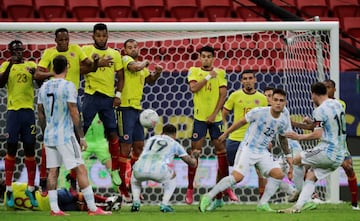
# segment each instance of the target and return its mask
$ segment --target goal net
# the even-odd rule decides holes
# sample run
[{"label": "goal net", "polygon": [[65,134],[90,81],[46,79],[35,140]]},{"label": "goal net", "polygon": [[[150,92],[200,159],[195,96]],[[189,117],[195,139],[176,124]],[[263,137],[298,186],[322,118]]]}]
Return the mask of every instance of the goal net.
[{"label": "goal net", "polygon": [[[311,116],[313,108],[310,92],[310,85],[317,81],[330,78],[337,82],[339,78],[338,54],[338,22],[234,22],[230,23],[108,23],[109,35],[108,45],[123,52],[123,42],[129,38],[136,39],[139,43],[141,59],[149,59],[151,69],[157,64],[164,66],[164,72],[154,86],[145,85],[142,108],[153,108],[161,117],[160,122],[154,130],[147,131],[147,135],[159,134],[163,125],[168,122],[178,126],[178,138],[185,148],[190,148],[193,118],[193,109],[192,96],[187,83],[187,71],[190,67],[199,65],[199,50],[202,46],[211,45],[216,49],[215,66],[226,70],[228,83],[228,94],[241,88],[240,74],[243,70],[252,69],[257,73],[257,89],[261,91],[266,87],[276,87],[285,89],[288,93],[288,107],[294,119],[300,121],[303,116]],[[61,27],[69,28],[70,34],[70,43],[77,43],[81,45],[94,43],[91,36],[94,23],[34,23],[30,24],[4,23],[0,25],[1,36],[0,43],[1,63],[10,57],[6,44],[15,39],[19,39],[27,46],[24,55],[27,59],[38,61],[44,49],[54,45],[54,30]],[[212,188],[216,181],[217,163],[211,142],[207,137],[203,150],[195,181],[195,201],[199,200],[200,195]],[[94,157],[87,161],[91,183],[98,193],[109,195],[113,193],[110,178],[105,169]],[[255,202],[259,200],[257,176],[253,169],[243,181],[235,186],[234,190],[242,202]],[[184,203],[187,184],[187,166],[179,158],[170,163],[177,173],[177,188],[172,199],[172,203]],[[317,191],[323,200],[339,201],[337,174],[330,180],[317,182]],[[143,194],[145,203],[159,203],[161,199],[161,186],[154,182],[145,182]],[[6,103],[6,89],[1,89],[0,115],[1,133],[5,135]],[[22,152],[20,152],[14,180],[23,180],[25,170],[22,161]],[[286,200],[286,194],[279,191],[272,199],[273,202],[281,202]],[[1,160],[5,155],[5,140],[1,144]],[[37,142],[37,162],[40,162],[40,143]],[[311,148],[315,143],[304,143],[302,148]],[[0,173],[0,178],[4,180],[4,173]],[[65,185],[63,175],[60,184]],[[83,93],[80,87],[80,95]]]}]

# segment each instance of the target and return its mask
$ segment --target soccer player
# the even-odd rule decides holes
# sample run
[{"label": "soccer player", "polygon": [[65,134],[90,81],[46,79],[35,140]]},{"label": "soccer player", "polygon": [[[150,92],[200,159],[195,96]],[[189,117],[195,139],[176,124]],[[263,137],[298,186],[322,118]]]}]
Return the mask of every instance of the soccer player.
[{"label": "soccer player", "polygon": [[[139,49],[137,41],[133,39],[129,39],[124,42],[124,50],[125,54],[122,58],[124,70],[124,82],[123,87],[119,90],[121,94],[121,103],[116,112],[117,113],[118,127],[120,138],[120,149],[119,164],[120,178],[125,181],[127,162],[131,151],[131,166],[135,163],[141,153],[144,146],[144,129],[139,120],[139,116],[142,109],[141,102],[143,94],[144,83],[153,84],[159,77],[163,70],[162,66],[158,65],[155,66],[155,72],[151,74],[147,67],[150,64],[148,60],[138,61]],[[126,182],[122,182],[119,189],[126,202],[131,200]]]},{"label": "soccer player", "polygon": [[163,126],[162,135],[157,135],[150,138],[147,141],[143,151],[138,161],[134,164],[131,179],[131,185],[133,197],[133,204],[131,208],[131,212],[138,212],[140,209],[140,199],[141,183],[144,181],[151,180],[163,184],[164,188],[164,193],[160,207],[160,212],[174,212],[174,209],[169,205],[169,201],[176,187],[176,172],[167,165],[173,160],[175,154],[191,167],[196,167],[198,161],[194,158],[199,156],[199,152],[194,150],[192,154],[194,157],[188,155],[182,146],[176,140],[176,127],[170,124]]},{"label": "soccer player", "polygon": [[[215,52],[213,47],[209,46],[203,46],[200,51],[200,57],[201,67],[191,67],[189,70],[187,79],[188,79],[190,90],[193,94],[194,112],[194,124],[191,142],[191,151],[201,151],[201,150],[208,130],[213,144],[214,144],[218,162],[218,178],[221,179],[229,174],[228,162],[226,156],[226,151],[225,142],[220,142],[217,138],[221,135],[223,128],[221,113],[221,109],[225,101],[227,92],[227,83],[224,70],[213,67],[213,63],[215,58]],[[193,184],[197,167],[188,167],[188,186],[185,200],[187,204],[192,204],[193,200],[194,187]],[[226,192],[230,196],[235,195],[230,187]]]},{"label": "soccer player", "polygon": [[[232,110],[234,114],[233,122],[237,122],[240,118],[244,117],[247,112],[256,107],[263,107],[268,105],[267,100],[265,96],[260,92],[255,89],[256,77],[254,71],[250,70],[245,70],[241,75],[241,80],[242,88],[230,94],[222,110],[222,118],[224,122],[224,125],[227,125],[227,118]],[[226,141],[226,147],[227,159],[230,166],[234,166],[234,159],[238,148],[245,135],[245,133],[248,127],[248,124],[231,133],[229,137]],[[212,203],[206,210],[213,210],[224,205],[221,195],[218,194],[215,199]],[[231,200],[238,201],[237,197]],[[263,180],[259,179],[259,184]],[[259,190],[262,194],[261,190],[259,185]],[[265,183],[263,186],[265,187]]]},{"label": "soccer player", "polygon": [[86,150],[82,152],[82,156],[84,160],[88,159],[93,153],[104,166],[108,169],[109,173],[111,173],[111,155],[110,155],[105,134],[104,127],[102,122],[99,118],[98,114],[97,114],[94,119],[87,132],[85,138],[87,142],[88,146]]},{"label": "soccer player", "polygon": [[6,120],[7,142],[7,152],[5,158],[6,200],[6,206],[11,208],[14,207],[14,197],[11,186],[16,162],[16,156],[18,145],[18,141],[21,140],[23,144],[25,158],[24,162],[27,169],[28,181],[28,185],[25,193],[30,199],[32,206],[37,207],[38,205],[34,195],[34,183],[36,170],[35,147],[35,142],[36,130],[34,108],[34,97],[33,76],[37,65],[31,61],[24,61],[23,54],[23,43],[17,39],[9,43],[8,48],[11,54],[11,60],[3,62],[0,69],[0,87],[7,87],[7,116]]},{"label": "soccer player", "polygon": [[305,182],[299,197],[296,203],[293,207],[278,211],[284,213],[299,213],[303,208],[304,204],[311,200],[311,196],[315,190],[315,182],[326,177],[333,171],[337,169],[343,163],[346,150],[346,130],[345,111],[341,104],[334,99],[329,99],[327,93],[327,89],[324,83],[318,82],[311,85],[312,99],[316,107],[313,113],[315,128],[311,133],[305,134],[298,134],[295,132],[287,132],[286,137],[297,140],[319,140],[319,142],[312,150],[303,151],[294,157],[294,164],[300,166],[304,165],[310,167],[307,171],[305,177]]},{"label": "soccer player", "polygon": [[[280,140],[277,136],[276,138],[272,143],[271,148],[271,152],[275,160],[279,160],[281,166],[284,173],[291,177],[295,185],[295,189],[287,183],[282,182],[279,188],[290,195],[288,198],[288,202],[295,202],[302,188],[304,180],[303,179],[305,173],[304,168],[299,166],[293,165],[293,171],[288,170],[292,168],[290,168],[286,161],[286,156],[282,150]],[[297,140],[288,139],[288,145],[292,153],[288,155],[293,157],[303,149],[300,144]],[[262,93],[267,97],[268,105],[270,106],[272,102],[272,98],[273,92],[275,88],[270,87],[266,87]],[[290,117],[290,112],[285,106],[283,113]],[[266,178],[261,178],[265,181],[261,183],[265,189],[266,182]],[[259,183],[259,189],[260,187],[260,181]]]},{"label": "soccer player", "polygon": [[[46,163],[48,170],[48,178],[47,182],[48,192],[52,216],[63,216],[67,214],[60,210],[58,205],[57,190],[57,185],[60,165],[64,164],[65,169],[75,169],[77,176],[78,184],[83,194],[88,207],[88,215],[108,215],[112,212],[105,212],[100,208],[96,207],[92,188],[89,183],[87,172],[81,154],[81,149],[86,149],[87,145],[81,125],[77,104],[77,92],[75,86],[72,82],[65,80],[67,72],[68,64],[66,57],[62,55],[57,55],[53,61],[53,69],[55,73],[54,77],[42,85],[39,91],[38,102],[38,117],[40,126],[44,135],[44,140],[47,159]],[[80,139],[80,146],[77,141],[74,132],[74,128]]]},{"label": "soccer player", "polygon": [[[353,168],[353,164],[351,155],[346,145],[347,150],[346,148],[345,158],[341,166],[344,170],[348,178],[348,183],[351,194],[352,209],[355,210],[360,210],[358,206],[358,193],[357,178]],[[323,82],[325,85],[327,89],[328,98],[335,99],[341,103],[345,111],[346,111],[346,104],[343,100],[339,99],[336,99],[334,96],[336,89],[336,83],[332,80],[328,79]]]},{"label": "soccer player", "polygon": [[[121,179],[119,178],[118,163],[118,158],[120,149],[119,144],[119,139],[117,133],[117,127],[115,113],[113,107],[118,107],[121,101],[120,99],[121,95],[120,88],[122,88],[123,80],[123,66],[121,56],[118,51],[107,46],[108,34],[107,26],[102,23],[96,23],[93,28],[93,36],[94,44],[83,46],[82,49],[87,56],[96,64],[102,62],[101,67],[94,72],[90,72],[84,75],[85,83],[83,106],[84,132],[86,133],[94,118],[97,113],[104,126],[106,135],[109,145],[109,151],[111,155],[112,170],[111,174],[114,186],[116,190],[121,183]],[[115,81],[115,74],[118,75],[117,90],[116,94],[114,89]]]},{"label": "soccer player", "polygon": [[[27,188],[27,183],[13,182],[12,186],[14,198],[16,198],[14,208],[22,210],[47,211],[51,210],[50,209],[49,196],[43,196],[37,189],[35,192],[35,196],[38,203],[38,207],[33,207],[29,201],[29,198],[26,196],[25,191]],[[62,211],[87,211],[88,209],[82,193],[77,191],[76,193],[68,191],[67,189],[62,188],[57,190],[59,206]],[[107,211],[116,210],[120,209],[121,205],[121,197],[118,196],[106,197],[94,194],[96,205]],[[3,195],[5,191],[5,182],[0,181],[0,195]]]},{"label": "soccer player", "polygon": [[[231,175],[225,177],[216,184],[211,191],[201,197],[199,208],[201,212],[205,212],[207,207],[211,204],[211,201],[215,196],[218,193],[243,180],[244,176],[249,172],[251,166],[255,165],[262,173],[264,175],[269,177],[264,193],[257,207],[258,212],[259,211],[275,212],[275,210],[271,209],[268,202],[272,195],[276,192],[285,174],[282,171],[278,162],[273,160],[269,151],[268,150],[269,145],[276,135],[285,135],[286,131],[290,130],[290,118],[282,113],[286,103],[286,92],[281,89],[275,89],[273,93],[272,107],[258,107],[251,110],[242,118],[233,124],[219,137],[219,141],[223,141],[232,132],[247,123],[249,124],[246,134],[236,154],[234,165],[234,169]],[[283,137],[282,141],[285,154],[291,153],[287,145],[287,140]],[[292,158],[287,158],[289,165],[292,166]]]}]

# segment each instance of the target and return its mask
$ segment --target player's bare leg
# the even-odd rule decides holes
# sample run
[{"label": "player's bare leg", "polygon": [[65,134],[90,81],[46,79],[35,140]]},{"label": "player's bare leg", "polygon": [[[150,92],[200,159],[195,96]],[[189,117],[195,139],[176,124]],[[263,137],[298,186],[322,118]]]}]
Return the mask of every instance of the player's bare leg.
[{"label": "player's bare leg", "polygon": [[119,189],[122,195],[125,202],[131,202],[131,199],[128,188],[125,181],[126,179],[127,168],[128,160],[130,153],[132,145],[133,144],[121,143],[120,146],[120,152],[118,164],[119,164],[119,174],[122,181],[121,186],[120,184]]},{"label": "player's bare leg", "polygon": [[[226,154],[226,149],[225,142],[220,142],[216,139],[212,140],[212,141],[215,147],[215,151],[217,156],[218,163],[218,167],[219,179],[221,179],[229,175],[229,165]],[[233,191],[232,188],[229,188],[224,191],[224,194],[228,195],[229,199],[233,201],[238,201],[238,199],[236,195]]]},{"label": "player's bare leg", "polygon": [[348,183],[351,194],[352,209],[355,210],[360,210],[360,209],[358,206],[358,193],[357,178],[353,168],[352,158],[346,158],[343,163],[342,166],[348,178]]},{"label": "player's bare leg", "polygon": [[[196,173],[197,167],[188,167],[188,186],[186,194],[185,202],[188,204],[192,204],[193,200],[194,188],[193,183],[194,185],[194,180]],[[197,141],[192,141],[191,145],[191,149],[190,154],[194,151],[196,150],[201,152],[203,143],[205,139],[205,137],[204,137]]]}]

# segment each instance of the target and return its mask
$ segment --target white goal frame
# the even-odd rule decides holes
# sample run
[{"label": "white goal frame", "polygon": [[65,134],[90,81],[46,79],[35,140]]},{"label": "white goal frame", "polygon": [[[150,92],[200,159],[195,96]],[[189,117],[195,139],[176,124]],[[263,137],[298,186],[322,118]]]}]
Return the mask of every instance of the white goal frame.
[{"label": "white goal frame", "polygon": [[[184,23],[176,22],[167,22],[161,23],[157,22],[153,23],[148,22],[144,23],[133,22],[129,23],[111,22],[104,22],[107,24],[109,32],[115,31],[120,32],[133,32],[162,31],[160,32],[174,31],[178,32],[185,31],[197,31],[221,31],[225,32],[230,31],[242,31],[246,32],[257,31],[279,31],[283,30],[296,31],[306,31],[310,30],[317,31],[325,30],[330,32],[330,37],[329,42],[330,46],[330,78],[336,82],[338,88],[336,91],[336,96],[338,97],[340,89],[339,76],[339,23],[334,21],[318,22],[305,22],[213,22],[206,23],[200,22],[188,22]],[[0,32],[25,32],[29,31],[44,32],[54,32],[55,28],[62,27],[67,28],[70,32],[75,31],[92,31],[95,22],[73,23],[53,22],[55,23],[39,23],[35,22],[27,23],[25,22],[11,23],[4,22],[6,23],[0,23]],[[330,186],[327,186],[327,201],[334,203],[339,202],[339,174],[337,169],[330,177]],[[6,41],[4,39],[0,41]]]}]

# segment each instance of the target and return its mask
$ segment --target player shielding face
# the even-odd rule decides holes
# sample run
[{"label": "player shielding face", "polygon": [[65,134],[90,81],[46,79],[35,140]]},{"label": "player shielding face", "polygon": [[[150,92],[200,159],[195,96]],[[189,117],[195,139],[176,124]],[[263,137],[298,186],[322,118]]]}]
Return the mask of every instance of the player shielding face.
[{"label": "player shielding face", "polygon": [[[191,67],[188,72],[188,79],[190,90],[193,94],[194,112],[194,124],[191,145],[191,151],[201,151],[207,132],[210,134],[211,140],[215,147],[219,168],[218,173],[218,177],[221,178],[228,175],[228,164],[226,156],[226,152],[225,143],[218,140],[218,137],[221,135],[223,128],[221,113],[221,108],[225,102],[227,91],[227,82],[224,70],[212,66],[215,58],[215,52],[213,47],[209,46],[203,46],[200,51],[200,57],[201,67]],[[188,167],[188,185],[186,197],[186,203],[189,204],[193,203],[194,181],[197,168]],[[226,193],[231,196],[235,196],[231,189],[227,189]]]},{"label": "player shielding face", "polygon": [[285,135],[289,138],[299,140],[320,140],[318,144],[311,150],[299,152],[301,153],[294,157],[294,164],[302,166],[303,165],[310,167],[305,176],[305,182],[297,203],[291,208],[279,211],[286,213],[299,213],[303,208],[304,204],[310,200],[312,195],[315,190],[315,182],[326,177],[333,171],[337,169],[343,162],[345,156],[346,146],[346,131],[345,110],[339,102],[333,99],[328,98],[326,86],[323,83],[319,82],[311,85],[312,99],[316,107],[313,113],[315,127],[312,133],[306,134],[298,134],[294,132],[290,132]]},{"label": "player shielding face", "polygon": [[[197,163],[196,159],[188,155],[184,148],[176,140],[176,127],[170,124],[164,126],[162,135],[157,135],[150,138],[147,141],[143,151],[138,161],[134,164],[131,179],[131,185],[133,197],[133,204],[131,208],[132,213],[140,210],[140,199],[141,183],[144,181],[151,180],[163,184],[164,188],[164,193],[160,207],[160,212],[174,212],[173,208],[169,205],[169,201],[176,187],[176,176],[175,171],[168,166],[168,165],[173,159],[175,155],[179,157],[191,167],[195,167]],[[194,152],[194,156],[198,157],[198,153]]]},{"label": "player shielding face", "polygon": [[[102,215],[111,214],[96,207],[93,192],[88,180],[87,173],[81,154],[81,148],[86,149],[87,145],[81,125],[77,104],[77,92],[73,83],[65,80],[68,64],[67,60],[65,56],[60,55],[55,57],[53,62],[55,75],[54,78],[44,83],[40,89],[38,99],[38,116],[40,125],[44,135],[44,141],[47,158],[46,166],[49,170],[47,186],[51,210],[51,215],[56,216],[68,215],[59,209],[57,198],[57,181],[60,167],[63,163],[66,170],[75,169],[79,186],[83,193],[89,209],[89,215]],[[74,132],[74,128],[80,139],[80,146],[77,141]]]},{"label": "player shielding face", "polygon": [[84,130],[86,133],[92,122],[96,114],[98,114],[100,119],[103,123],[109,146],[109,151],[111,155],[111,174],[113,186],[117,191],[118,187],[122,182],[119,176],[118,168],[119,145],[119,139],[117,133],[117,128],[116,117],[114,111],[114,107],[118,107],[121,102],[120,98],[115,91],[115,75],[117,75],[118,79],[116,90],[119,91],[123,84],[123,68],[122,59],[120,53],[116,50],[108,47],[107,43],[108,37],[108,30],[106,25],[102,23],[94,24],[92,37],[95,42],[91,45],[86,45],[81,48],[85,54],[96,66],[100,67],[84,75],[85,83],[83,108]]},{"label": "player shielding face", "polygon": [[[142,100],[145,83],[154,84],[161,74],[163,69],[160,65],[155,65],[155,71],[152,75],[147,67],[151,64],[148,60],[138,61],[139,50],[138,43],[135,39],[127,39],[124,43],[124,49],[125,55],[122,59],[124,70],[124,83],[122,88],[117,92],[121,97],[121,102],[120,107],[116,110],[118,125],[118,132],[120,136],[120,149],[119,164],[120,176],[122,180],[125,180],[127,167],[127,160],[131,154],[131,165],[134,164],[140,155],[144,146],[144,128],[140,123],[139,118],[142,108],[141,102]],[[131,200],[127,186],[124,181],[119,188],[126,201],[131,201]]]},{"label": "player shielding face", "polygon": [[[281,114],[286,104],[286,93],[281,89],[275,89],[273,96],[273,103],[271,107],[261,107],[255,108],[250,111],[242,118],[225,131],[219,138],[219,140],[225,140],[228,134],[249,122],[249,126],[244,139],[241,143],[241,147],[239,147],[235,160],[234,169],[231,175],[224,178],[218,183],[214,187],[210,192],[204,195],[201,199],[199,207],[201,212],[205,212],[207,208],[216,194],[241,181],[247,173],[249,173],[250,167],[256,165],[262,173],[265,176],[269,177],[264,194],[261,199],[258,206],[259,211],[275,212],[268,206],[268,201],[277,190],[281,182],[284,175],[280,167],[279,163],[273,160],[268,150],[269,145],[276,135],[284,135],[286,131],[290,129],[290,120],[288,116]],[[284,142],[284,152],[289,153],[288,147]],[[290,158],[287,159],[291,167],[292,163]]]},{"label": "player shielding face", "polygon": [[24,47],[22,42],[18,40],[15,40],[9,43],[8,48],[11,54],[10,60],[3,62],[0,68],[0,87],[7,87],[7,113],[6,117],[7,151],[5,158],[6,200],[6,206],[11,208],[14,207],[14,197],[11,185],[16,162],[16,156],[19,140],[23,142],[23,145],[25,158],[24,162],[26,166],[28,178],[28,186],[25,193],[30,199],[32,206],[37,207],[38,205],[34,195],[35,191],[34,183],[36,170],[35,149],[35,141],[36,131],[34,109],[34,98],[33,75],[37,65],[31,61],[24,61],[23,56]]}]

